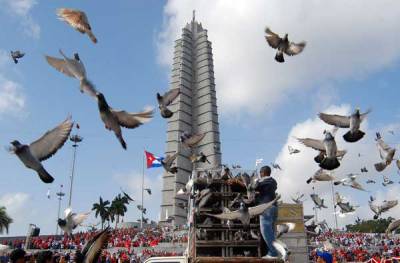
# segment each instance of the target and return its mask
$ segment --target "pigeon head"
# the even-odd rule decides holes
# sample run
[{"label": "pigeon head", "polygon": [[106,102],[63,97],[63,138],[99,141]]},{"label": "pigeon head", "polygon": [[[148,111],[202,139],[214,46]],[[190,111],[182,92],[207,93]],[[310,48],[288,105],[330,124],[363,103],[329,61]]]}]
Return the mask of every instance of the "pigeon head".
[{"label": "pigeon head", "polygon": [[75,60],[80,61],[80,58],[78,53],[74,53],[74,56]]},{"label": "pigeon head", "polygon": [[156,96],[157,96],[157,100],[162,100],[163,97],[159,94],[161,93],[157,93]]},{"label": "pigeon head", "polygon": [[14,146],[14,147],[18,149],[19,148],[23,145],[17,140],[15,140],[10,143]]},{"label": "pigeon head", "polygon": [[62,227],[65,226],[66,226],[66,220],[59,218],[57,222],[58,222],[58,225]]},{"label": "pigeon head", "polygon": [[324,132],[325,136],[325,139],[328,140],[333,140],[334,138],[331,132],[327,131]]},{"label": "pigeon head", "polygon": [[241,202],[240,205],[239,210],[244,211],[248,211],[248,209],[244,202]]},{"label": "pigeon head", "polygon": [[287,32],[284,36],[284,40],[288,40],[288,35]]},{"label": "pigeon head", "polygon": [[107,102],[103,94],[99,92],[95,94],[97,95],[96,96],[98,101],[98,105],[100,109],[108,109],[109,107]]}]

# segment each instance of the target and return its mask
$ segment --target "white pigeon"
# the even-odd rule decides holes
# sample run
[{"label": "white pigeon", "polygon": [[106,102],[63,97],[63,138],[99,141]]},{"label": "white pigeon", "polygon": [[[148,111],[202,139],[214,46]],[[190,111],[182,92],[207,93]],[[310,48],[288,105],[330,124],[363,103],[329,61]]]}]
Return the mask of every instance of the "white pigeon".
[{"label": "white pigeon", "polygon": [[379,132],[377,134],[376,132],[376,137],[377,147],[379,151],[380,157],[382,160],[382,162],[377,163],[374,165],[376,170],[379,172],[383,171],[388,165],[390,165],[393,160],[396,150],[396,149],[389,146],[384,142]]},{"label": "white pigeon", "polygon": [[357,176],[353,174],[348,174],[347,177],[340,180],[334,182],[334,185],[340,185],[352,187],[352,188],[357,189],[362,191],[366,191],[359,182],[356,181]]},{"label": "white pigeon", "polygon": [[322,169],[319,169],[315,174],[306,181],[307,183],[308,184],[312,182],[314,183],[318,181],[331,181],[335,180],[335,177],[333,176],[328,172]]},{"label": "white pigeon", "polygon": [[88,217],[90,213],[91,212],[76,214],[77,213],[72,213],[72,208],[68,208],[64,210],[65,219],[58,219],[58,224],[63,231],[68,235],[72,235],[72,231],[78,226],[82,224]]}]

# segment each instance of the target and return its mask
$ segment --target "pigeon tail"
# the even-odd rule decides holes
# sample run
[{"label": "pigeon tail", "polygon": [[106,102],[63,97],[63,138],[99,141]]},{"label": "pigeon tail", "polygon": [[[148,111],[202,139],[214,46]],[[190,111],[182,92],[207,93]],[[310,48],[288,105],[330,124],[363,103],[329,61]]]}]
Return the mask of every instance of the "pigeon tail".
[{"label": "pigeon tail", "polygon": [[41,180],[45,183],[51,183],[55,180],[54,179],[42,166],[37,172]]},{"label": "pigeon tail", "polygon": [[166,108],[165,108],[161,110],[161,116],[164,118],[171,118],[173,116],[173,112],[170,110]]},{"label": "pigeon tail", "polygon": [[363,131],[358,130],[354,132],[350,131],[347,132],[347,133],[343,135],[343,137],[346,142],[350,142],[350,143],[359,141],[359,140],[363,138],[365,134]]},{"label": "pigeon tail", "polygon": [[282,51],[277,51],[275,58],[276,61],[280,63],[282,63],[286,60],[284,60],[284,56]]},{"label": "pigeon tail", "polygon": [[97,43],[97,39],[91,31],[90,30],[86,32],[89,37],[90,38],[92,42],[96,44]]},{"label": "pigeon tail", "polygon": [[14,63],[17,64],[18,62],[18,60],[14,58],[13,59]]},{"label": "pigeon tail", "polygon": [[122,138],[122,134],[116,134],[116,136],[120,142],[122,147],[126,150],[127,148],[126,141],[125,143],[123,136]]},{"label": "pigeon tail", "polygon": [[335,157],[331,158],[324,158],[320,164],[319,166],[324,169],[327,170],[333,170],[339,167],[340,165],[340,164],[337,158]]},{"label": "pigeon tail", "polygon": [[309,184],[312,182],[312,177],[311,177],[306,181],[308,185]]},{"label": "pigeon tail", "polygon": [[319,154],[318,155],[314,157],[314,161],[317,163],[321,163],[324,159],[324,157],[325,159],[324,154],[321,153]]}]

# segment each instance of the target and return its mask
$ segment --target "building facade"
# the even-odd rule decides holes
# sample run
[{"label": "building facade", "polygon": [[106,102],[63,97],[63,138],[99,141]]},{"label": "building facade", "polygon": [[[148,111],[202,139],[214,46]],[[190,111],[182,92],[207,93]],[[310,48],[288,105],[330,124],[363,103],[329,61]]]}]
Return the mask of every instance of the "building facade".
[{"label": "building facade", "polygon": [[[168,121],[167,129],[166,154],[180,153],[175,162],[178,169],[178,174],[163,173],[163,181],[161,215],[161,221],[165,221],[168,217],[172,217],[175,225],[185,224],[187,220],[187,211],[176,205],[187,202],[187,198],[175,195],[180,189],[184,188],[194,168],[208,168],[219,167],[221,163],[221,153],[215,84],[212,49],[211,43],[208,39],[206,30],[196,21],[193,14],[193,20],[183,28],[181,38],[175,41],[174,54],[170,89],[180,88],[181,94],[170,107],[174,114]],[[180,135],[185,131],[192,134],[205,133],[205,136],[196,148],[190,149],[180,144]],[[192,163],[189,158],[193,154],[199,154],[203,152],[211,163]]]}]

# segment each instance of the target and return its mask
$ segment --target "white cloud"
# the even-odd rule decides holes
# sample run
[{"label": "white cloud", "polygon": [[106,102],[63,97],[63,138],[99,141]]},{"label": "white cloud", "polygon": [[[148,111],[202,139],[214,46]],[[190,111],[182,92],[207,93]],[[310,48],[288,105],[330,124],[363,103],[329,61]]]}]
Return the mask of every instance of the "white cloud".
[{"label": "white cloud", "polygon": [[0,116],[5,113],[19,113],[24,109],[25,105],[25,96],[22,92],[19,84],[13,81],[6,79],[0,75]]},{"label": "white cloud", "polygon": [[10,225],[10,229],[12,232],[12,228],[17,228],[21,226],[23,221],[24,223],[26,220],[27,203],[29,199],[29,195],[25,193],[17,192],[19,193],[8,193],[0,196],[0,206],[5,206],[6,208],[7,214],[13,219],[13,223]]},{"label": "white cloud", "polygon": [[[290,131],[286,142],[282,148],[275,161],[283,168],[283,171],[274,172],[274,176],[278,182],[280,192],[284,201],[290,202],[290,196],[294,196],[297,192],[306,193],[307,200],[304,204],[304,210],[305,214],[315,214],[312,209],[313,204],[309,196],[314,185],[316,191],[321,197],[325,199],[328,209],[319,210],[319,219],[325,218],[329,224],[333,225],[333,212],[331,186],[330,182],[320,182],[308,184],[305,181],[319,169],[318,164],[315,163],[313,159],[318,153],[314,150],[306,147],[300,144],[295,138],[323,138],[323,130],[328,129],[332,129],[332,127],[322,122],[317,116],[306,120],[295,125]],[[388,168],[381,174],[376,173],[373,164],[379,161],[379,155],[374,141],[375,131],[368,128],[368,120],[362,123],[361,130],[365,131],[366,135],[362,140],[356,143],[347,143],[341,138],[346,129],[340,129],[336,136],[336,141],[339,149],[346,149],[347,153],[341,162],[341,166],[332,173],[339,179],[344,178],[347,173],[360,173],[357,179],[368,192],[364,192],[347,187],[341,186],[335,186],[334,190],[347,197],[352,204],[361,206],[355,214],[346,216],[345,218],[338,218],[339,224],[342,227],[346,224],[353,222],[356,217],[365,218],[372,218],[372,213],[369,209],[367,201],[370,195],[376,195],[378,200],[391,199],[396,199],[395,191],[399,186],[395,185],[385,188],[381,186],[382,178],[382,174],[388,176],[397,184],[397,181],[393,176],[396,170],[395,164]],[[342,105],[340,106],[331,106],[322,112],[341,114],[349,114],[353,109],[348,105]],[[287,148],[288,144],[302,151],[298,154],[290,155]],[[370,171],[366,174],[361,174],[360,169],[365,166]],[[383,216],[394,214],[400,217],[400,211],[391,211]],[[374,179],[378,184],[366,184],[367,179]],[[389,135],[383,134],[384,138],[388,138]],[[357,155],[361,152],[361,158]]]},{"label": "white cloud", "polygon": [[[196,17],[208,31],[209,39],[213,45],[217,92],[222,113],[236,113],[244,110],[252,113],[263,111],[265,103],[271,106],[279,104],[287,93],[298,92],[333,83],[337,80],[352,78],[361,78],[369,73],[377,71],[389,66],[399,58],[397,43],[400,41],[400,34],[394,34],[399,30],[400,20],[400,2],[395,0],[375,1],[284,1],[240,1],[170,0],[164,7],[164,26],[159,35],[159,63],[170,66],[172,62],[174,40],[180,37],[182,27],[191,20],[192,10],[196,9]],[[308,44],[303,53],[296,57],[288,57],[286,63],[280,65],[274,61],[274,51],[265,43],[263,29],[267,25],[280,34],[288,32],[291,39],[295,41],[306,40]]]},{"label": "white cloud", "polygon": [[20,23],[23,28],[24,33],[34,38],[39,38],[40,34],[40,27],[33,19],[30,13],[32,8],[37,4],[37,0],[0,0],[0,7],[5,10],[11,15],[15,15],[21,19]]}]

